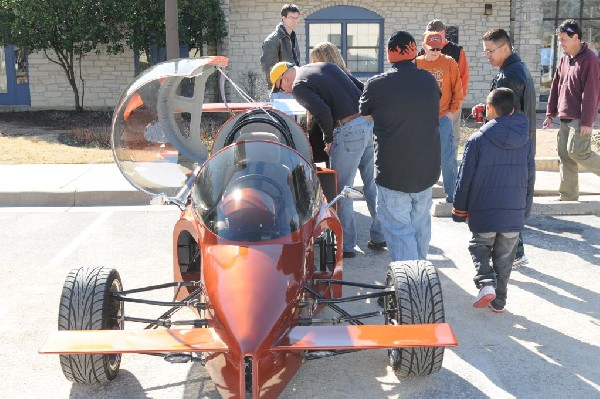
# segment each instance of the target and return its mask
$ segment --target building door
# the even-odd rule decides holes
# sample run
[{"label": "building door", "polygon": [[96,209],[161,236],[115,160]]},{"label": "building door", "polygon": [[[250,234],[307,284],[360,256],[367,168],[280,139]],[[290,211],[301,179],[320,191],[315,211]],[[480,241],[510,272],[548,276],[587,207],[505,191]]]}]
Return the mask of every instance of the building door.
[{"label": "building door", "polygon": [[23,50],[11,45],[0,47],[0,105],[31,105],[30,97],[27,58],[26,52]]}]

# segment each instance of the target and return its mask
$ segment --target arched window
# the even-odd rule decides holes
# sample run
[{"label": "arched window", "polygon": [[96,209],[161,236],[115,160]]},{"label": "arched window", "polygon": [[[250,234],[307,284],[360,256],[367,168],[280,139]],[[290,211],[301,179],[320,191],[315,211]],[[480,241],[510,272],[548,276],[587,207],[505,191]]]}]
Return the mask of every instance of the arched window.
[{"label": "arched window", "polygon": [[357,77],[367,77],[383,72],[383,43],[382,39],[383,33],[383,18],[377,14],[362,7],[346,6],[335,6],[318,11],[305,18],[307,43],[306,62],[309,62],[308,57],[310,50],[317,44],[324,41],[328,41],[336,45],[340,50],[349,70]]}]

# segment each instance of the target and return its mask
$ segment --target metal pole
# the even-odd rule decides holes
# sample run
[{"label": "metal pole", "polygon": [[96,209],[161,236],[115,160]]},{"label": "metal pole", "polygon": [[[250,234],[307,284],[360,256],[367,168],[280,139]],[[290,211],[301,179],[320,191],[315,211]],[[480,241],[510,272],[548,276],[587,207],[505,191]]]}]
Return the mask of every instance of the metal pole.
[{"label": "metal pole", "polygon": [[180,51],[178,31],[178,4],[177,0],[165,0],[165,15],[166,37],[166,53],[167,60],[171,59],[180,58]]}]

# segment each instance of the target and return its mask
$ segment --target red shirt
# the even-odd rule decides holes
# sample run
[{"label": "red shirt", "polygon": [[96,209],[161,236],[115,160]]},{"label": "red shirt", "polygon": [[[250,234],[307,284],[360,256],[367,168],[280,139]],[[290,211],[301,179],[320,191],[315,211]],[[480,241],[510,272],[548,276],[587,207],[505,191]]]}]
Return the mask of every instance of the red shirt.
[{"label": "red shirt", "polygon": [[560,118],[579,119],[582,126],[592,127],[597,117],[597,111],[600,98],[600,61],[593,51],[589,49],[587,43],[583,42],[581,50],[573,57],[567,55],[563,56],[553,78],[548,102],[546,115],[554,118],[557,114]]}]

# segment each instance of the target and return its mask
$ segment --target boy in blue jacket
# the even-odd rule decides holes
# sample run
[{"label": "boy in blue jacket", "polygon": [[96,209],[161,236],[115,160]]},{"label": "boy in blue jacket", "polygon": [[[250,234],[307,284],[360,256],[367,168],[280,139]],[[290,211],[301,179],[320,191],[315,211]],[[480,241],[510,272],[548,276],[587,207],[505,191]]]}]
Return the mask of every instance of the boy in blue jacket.
[{"label": "boy in blue jacket", "polygon": [[494,312],[504,312],[507,295],[507,287],[515,254],[519,233],[524,227],[524,221],[529,215],[532,205],[535,175],[534,153],[529,137],[527,116],[520,113],[513,113],[515,101],[514,93],[509,88],[500,88],[489,92],[486,103],[486,111],[489,121],[476,133],[472,135],[466,143],[457,181],[452,213],[453,220],[459,222],[467,221],[472,234],[469,249],[476,269],[475,284],[479,291],[473,306],[477,308],[489,307]]}]

